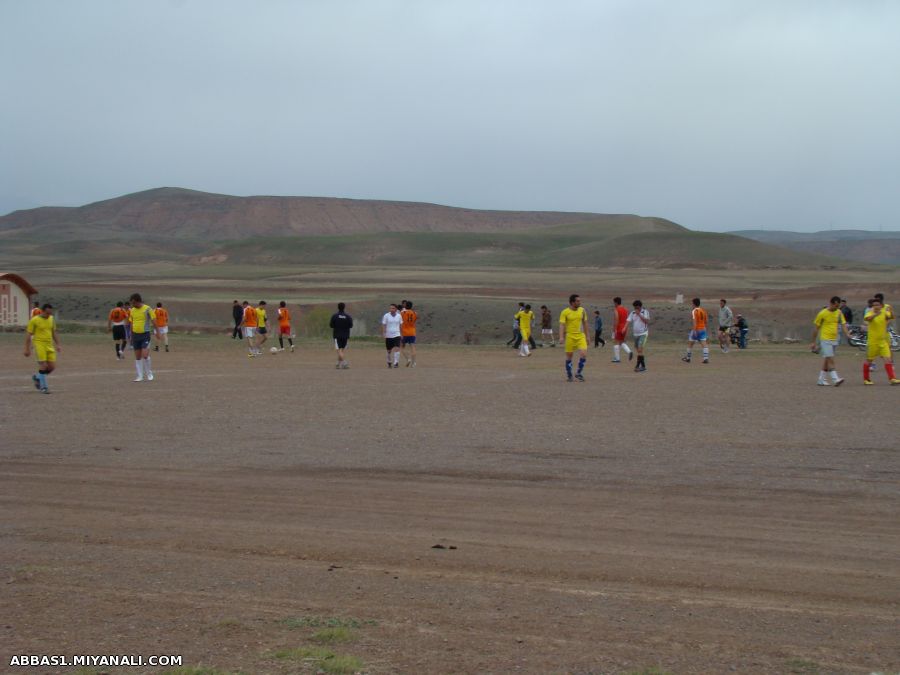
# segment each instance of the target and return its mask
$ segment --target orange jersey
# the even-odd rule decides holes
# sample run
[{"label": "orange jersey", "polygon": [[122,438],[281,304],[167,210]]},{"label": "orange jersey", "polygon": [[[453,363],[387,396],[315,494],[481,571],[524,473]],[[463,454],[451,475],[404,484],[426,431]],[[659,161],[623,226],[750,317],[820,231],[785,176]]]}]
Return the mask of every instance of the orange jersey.
[{"label": "orange jersey", "polygon": [[127,318],[127,313],[123,308],[116,307],[111,310],[109,316],[109,321],[113,323],[120,324],[125,322]]},{"label": "orange jersey", "polygon": [[247,327],[257,327],[257,313],[255,308],[251,306],[247,306],[244,310],[243,315],[243,325]]},{"label": "orange jersey", "polygon": [[42,310],[38,307],[34,307],[31,311],[30,317],[34,317],[42,314]]},{"label": "orange jersey", "polygon": [[701,307],[696,307],[692,310],[693,328],[695,330],[706,330],[707,327],[708,317],[706,310]]},{"label": "orange jersey", "polygon": [[288,327],[290,324],[291,318],[289,310],[285,307],[286,308],[278,308],[278,322],[280,327]]},{"label": "orange jersey", "polygon": [[416,323],[418,318],[417,313],[413,310],[410,309],[401,311],[401,336],[416,336]]},{"label": "orange jersey", "polygon": [[158,328],[168,327],[168,311],[161,307],[157,307],[155,310],[155,323]]},{"label": "orange jersey", "polygon": [[623,332],[626,330],[627,320],[629,313],[626,308],[618,304],[615,308],[616,325],[615,326],[616,331]]}]

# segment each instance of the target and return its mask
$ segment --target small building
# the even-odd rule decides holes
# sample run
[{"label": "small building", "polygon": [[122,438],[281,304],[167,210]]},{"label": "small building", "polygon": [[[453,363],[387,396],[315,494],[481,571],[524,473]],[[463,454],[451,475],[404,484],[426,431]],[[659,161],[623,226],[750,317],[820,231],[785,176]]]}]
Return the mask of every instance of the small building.
[{"label": "small building", "polygon": [[31,298],[37,294],[37,290],[22,277],[14,273],[0,272],[0,327],[24,327],[30,320]]}]

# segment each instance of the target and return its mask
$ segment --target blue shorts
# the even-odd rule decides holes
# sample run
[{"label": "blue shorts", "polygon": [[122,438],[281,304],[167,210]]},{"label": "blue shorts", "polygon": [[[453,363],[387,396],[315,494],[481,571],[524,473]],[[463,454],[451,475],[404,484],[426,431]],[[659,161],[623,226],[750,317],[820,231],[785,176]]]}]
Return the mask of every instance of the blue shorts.
[{"label": "blue shorts", "polygon": [[415,344],[416,340],[416,336],[412,335],[413,336],[402,336],[402,343],[403,345],[410,344]]},{"label": "blue shorts", "polygon": [[708,339],[706,330],[692,330],[689,335],[689,341],[696,342],[707,341]]},{"label": "blue shorts", "polygon": [[140,350],[149,348],[151,341],[151,332],[147,332],[143,333],[132,333],[132,345],[135,350]]}]

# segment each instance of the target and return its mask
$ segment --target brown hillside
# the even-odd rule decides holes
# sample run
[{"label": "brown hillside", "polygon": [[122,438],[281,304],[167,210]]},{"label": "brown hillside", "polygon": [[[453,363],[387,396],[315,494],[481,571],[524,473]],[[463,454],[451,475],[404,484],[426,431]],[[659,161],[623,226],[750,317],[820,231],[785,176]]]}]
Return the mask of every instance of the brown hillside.
[{"label": "brown hillside", "polygon": [[667,221],[628,215],[605,215],[586,213],[505,211],[474,210],[421,203],[327,198],[258,196],[240,197],[207,193],[176,188],[158,188],[78,207],[48,207],[17,211],[0,218],[0,230],[26,230],[32,228],[64,228],[69,231],[100,228],[138,234],[197,239],[239,239],[258,236],[326,235],[387,232],[503,232],[577,223],[595,223],[599,225],[629,225],[678,230],[684,229]]}]

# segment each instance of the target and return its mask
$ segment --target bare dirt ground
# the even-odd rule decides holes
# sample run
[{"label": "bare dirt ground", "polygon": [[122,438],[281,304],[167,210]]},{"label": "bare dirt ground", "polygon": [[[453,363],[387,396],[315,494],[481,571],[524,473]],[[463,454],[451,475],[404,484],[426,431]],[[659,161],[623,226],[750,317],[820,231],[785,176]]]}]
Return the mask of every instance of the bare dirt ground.
[{"label": "bare dirt ground", "polygon": [[862,387],[858,354],[840,353],[837,366],[849,380],[840,389],[815,387],[819,359],[787,345],[714,356],[710,365],[680,363],[675,346],[649,345],[647,374],[609,363],[610,350],[591,350],[586,384],[564,383],[561,351],[544,348],[527,360],[501,348],[429,347],[421,350],[418,369],[386,370],[382,350],[373,344],[352,346],[351,370],[335,372],[327,343],[304,343],[297,352],[248,359],[238,344],[223,337],[180,339],[170,354],[154,354],[155,382],[134,384],[132,361],[116,362],[111,343],[96,336],[65,336],[59,373],[51,376],[52,396],[40,396],[30,385],[18,334],[0,337],[0,461],[4,479],[0,561],[0,671],[30,672],[8,668],[11,654],[184,654],[184,664],[251,673],[315,672],[308,651],[277,658],[279,650],[314,646],[319,623],[350,625],[349,641],[327,649],[359,658],[368,673],[605,673],[662,671],[675,673],[866,672],[900,670],[900,457],[897,417],[900,387],[889,388],[881,370],[875,387]]}]

